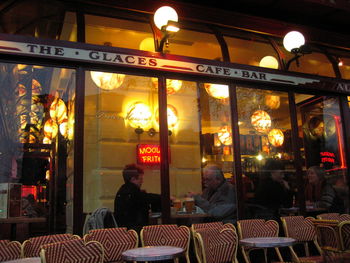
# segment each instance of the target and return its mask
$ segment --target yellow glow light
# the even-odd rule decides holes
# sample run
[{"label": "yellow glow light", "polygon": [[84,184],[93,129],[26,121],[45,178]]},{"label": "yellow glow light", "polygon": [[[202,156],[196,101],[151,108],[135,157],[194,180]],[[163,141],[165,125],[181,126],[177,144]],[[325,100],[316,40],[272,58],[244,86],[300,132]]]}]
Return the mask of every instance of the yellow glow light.
[{"label": "yellow glow light", "polygon": [[292,31],[288,33],[287,33],[284,38],[283,40],[283,44],[286,50],[290,52],[291,52],[292,49],[297,48],[305,44],[305,39],[303,35],[300,32],[296,31]]},{"label": "yellow glow light", "polygon": [[154,15],[154,22],[157,28],[161,30],[162,26],[167,25],[167,24],[169,20],[173,21],[178,22],[178,16],[176,10],[169,6],[163,6],[156,10],[155,14]]},{"label": "yellow glow light", "polygon": [[108,73],[104,72],[91,71],[90,74],[93,81],[98,87],[104,90],[112,90],[120,87],[122,84],[124,80],[125,76],[124,74]]},{"label": "yellow glow light", "polygon": [[231,130],[230,126],[226,126],[228,125],[221,127],[218,133],[218,137],[221,143],[225,145],[232,145],[232,139]]},{"label": "yellow glow light", "polygon": [[152,38],[146,38],[142,40],[139,46],[140,51],[141,50],[154,52],[155,50],[154,39]]},{"label": "yellow glow light", "polygon": [[284,141],[284,136],[283,132],[279,129],[272,129],[268,134],[268,139],[270,143],[271,144],[276,147],[278,147],[282,145]]},{"label": "yellow glow light", "polygon": [[58,126],[55,121],[51,120],[53,119],[49,119],[45,122],[44,127],[44,135],[50,139],[52,139],[56,137],[58,132]]},{"label": "yellow glow light", "polygon": [[268,131],[270,129],[271,125],[271,119],[268,113],[262,110],[258,110],[254,112],[251,117],[251,123],[255,130],[256,130],[259,132],[264,133]]},{"label": "yellow glow light", "polygon": [[265,104],[271,109],[278,109],[280,106],[280,96],[274,95],[266,95],[265,98]]},{"label": "yellow glow light", "polygon": [[[180,80],[171,79],[167,79],[166,81],[167,89],[167,94],[169,95],[173,94],[177,92],[181,89],[182,85],[182,81]],[[151,78],[152,82],[155,87],[158,88],[158,78]]]},{"label": "yellow glow light", "polygon": [[[173,128],[177,125],[178,121],[178,115],[177,111],[175,107],[169,104],[167,106],[167,118],[168,128]],[[159,109],[157,109],[156,114],[156,120],[159,126]]]},{"label": "yellow glow light", "polygon": [[144,129],[150,127],[152,114],[151,113],[149,106],[144,103],[140,102],[136,102],[129,107],[126,118],[129,122],[130,126],[134,128],[138,128],[139,127]]},{"label": "yellow glow light", "polygon": [[272,56],[266,56],[262,58],[259,64],[260,67],[272,68],[273,69],[278,69],[279,65],[279,64],[276,58]]},{"label": "yellow glow light", "polygon": [[213,97],[219,99],[224,99],[229,97],[229,90],[227,85],[216,84],[206,83],[205,82],[204,86],[208,94]]}]

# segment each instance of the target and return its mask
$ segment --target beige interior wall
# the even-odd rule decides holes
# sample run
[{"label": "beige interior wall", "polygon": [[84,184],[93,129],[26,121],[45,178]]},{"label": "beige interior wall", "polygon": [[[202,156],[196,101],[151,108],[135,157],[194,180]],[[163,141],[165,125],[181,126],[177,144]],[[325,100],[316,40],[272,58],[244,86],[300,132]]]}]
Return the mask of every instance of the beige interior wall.
[{"label": "beige interior wall", "polygon": [[[84,146],[84,213],[90,212],[99,207],[107,207],[114,211],[114,200],[116,192],[123,183],[122,170],[125,165],[131,163],[136,163],[136,146],[140,143],[159,143],[159,133],[152,137],[147,133],[149,126],[142,135],[135,134],[135,128],[131,127],[126,119],[127,108],[132,102],[141,101],[149,105],[153,113],[152,127],[159,131],[155,113],[158,108],[157,90],[153,85],[151,78],[127,75],[119,88],[109,91],[102,90],[96,86],[87,71],[86,76]],[[171,104],[178,109],[179,125],[172,129],[173,133],[170,137],[171,161],[170,178],[172,195],[179,195],[190,191],[201,191],[199,132],[198,111],[195,103],[196,99],[193,84],[187,84],[188,92],[185,85],[184,91],[171,99]],[[147,192],[160,193],[161,191],[159,166],[150,166],[145,168],[144,182],[142,186]]]}]

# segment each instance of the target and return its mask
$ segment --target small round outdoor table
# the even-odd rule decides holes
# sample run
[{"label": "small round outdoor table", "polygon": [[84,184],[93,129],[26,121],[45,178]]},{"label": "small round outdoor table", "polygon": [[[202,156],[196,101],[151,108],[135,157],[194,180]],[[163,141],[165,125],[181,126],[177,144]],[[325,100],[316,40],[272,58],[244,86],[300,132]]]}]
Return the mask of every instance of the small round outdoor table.
[{"label": "small round outdoor table", "polygon": [[141,247],[124,251],[122,254],[122,259],[126,261],[155,261],[168,260],[176,258],[182,256],[184,253],[184,249],[179,247],[169,246],[148,246],[144,247]]},{"label": "small round outdoor table", "polygon": [[[268,248],[285,247],[293,245],[296,240],[292,238],[286,237],[257,237],[253,238],[249,238],[241,239],[239,243],[243,246],[245,246],[257,248]],[[267,255],[268,254],[264,253],[265,258],[265,262],[267,263]]]}]

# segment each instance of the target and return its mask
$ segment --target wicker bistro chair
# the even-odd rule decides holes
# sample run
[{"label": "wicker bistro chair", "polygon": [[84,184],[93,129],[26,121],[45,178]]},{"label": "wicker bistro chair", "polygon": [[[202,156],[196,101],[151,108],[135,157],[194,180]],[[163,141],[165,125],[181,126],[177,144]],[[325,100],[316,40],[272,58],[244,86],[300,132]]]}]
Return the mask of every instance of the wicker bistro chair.
[{"label": "wicker bistro chair", "polygon": [[104,258],[103,245],[96,241],[91,241],[86,243],[86,245],[82,239],[72,239],[74,240],[65,241],[43,245],[40,252],[41,262],[44,263],[60,263],[64,262],[85,263],[102,263]]},{"label": "wicker bistro chair", "polygon": [[238,237],[235,230],[231,228],[210,228],[206,229],[202,228],[197,230],[194,234],[194,238],[199,247],[196,249],[200,250],[201,259],[200,263],[216,263],[227,262],[238,263],[237,258]]},{"label": "wicker bistro chair", "polygon": [[[312,220],[313,218],[308,217],[307,219],[302,216],[287,216],[285,217],[281,217],[281,219],[284,231],[286,237],[294,238],[297,242],[297,244],[302,244],[304,248],[305,256],[302,257],[298,256],[293,247],[294,246],[289,247],[291,253],[295,261],[300,262],[298,261],[307,262],[318,262],[322,260],[322,251],[318,243],[314,226]],[[320,255],[310,256],[309,247],[309,243],[313,243]]]},{"label": "wicker bistro chair", "polygon": [[317,219],[328,220],[336,220],[341,222],[344,221],[350,220],[350,215],[348,214],[331,213],[325,213],[317,215]]},{"label": "wicker bistro chair", "polygon": [[179,226],[170,224],[172,225],[156,225],[144,226],[141,231],[140,235],[142,246],[173,246],[180,247],[184,249],[187,263],[190,263],[189,256],[190,232],[189,228],[186,226]]},{"label": "wicker bistro chair", "polygon": [[328,220],[314,219],[312,221],[315,227],[316,234],[318,243],[323,251],[323,252],[327,254],[342,253],[344,250],[341,240],[341,238],[339,228],[339,221],[335,220]]},{"label": "wicker bistro chair", "polygon": [[[276,220],[270,220],[266,221],[263,219],[249,219],[247,220],[238,220],[237,223],[239,238],[240,239],[258,237],[277,237],[279,232],[279,226]],[[249,253],[253,250],[260,249],[262,248],[253,248],[249,247],[241,246],[241,250],[246,263],[250,263]],[[275,250],[279,260],[283,262],[282,256],[278,248],[276,246]],[[265,257],[266,259],[267,250],[266,248],[263,248]]]},{"label": "wicker bistro chair", "polygon": [[236,231],[236,229],[234,225],[230,223],[223,224],[223,222],[219,221],[221,222],[214,222],[204,223],[192,224],[191,227],[191,231],[193,242],[194,251],[198,262],[203,262],[203,258],[202,251],[203,251],[201,248],[197,238],[195,238],[196,231],[198,230],[219,229],[226,229],[228,228],[234,230],[235,233]]},{"label": "wicker bistro chair", "polygon": [[138,235],[136,231],[132,230],[127,230],[127,228],[109,228],[107,229],[102,229],[90,230],[89,233],[84,236],[84,241],[86,242],[93,241],[97,241],[103,245],[104,251],[104,262],[122,262],[121,253],[127,250],[135,248],[138,246]]},{"label": "wicker bistro chair", "polygon": [[1,240],[0,241],[0,262],[13,260],[21,258],[21,243],[17,241]]},{"label": "wicker bistro chair", "polygon": [[76,235],[68,234],[56,234],[54,235],[50,235],[35,237],[29,239],[23,242],[22,247],[22,257],[39,257],[40,255],[40,250],[42,245],[59,242],[62,241],[66,241],[74,239],[80,239],[80,237]]}]

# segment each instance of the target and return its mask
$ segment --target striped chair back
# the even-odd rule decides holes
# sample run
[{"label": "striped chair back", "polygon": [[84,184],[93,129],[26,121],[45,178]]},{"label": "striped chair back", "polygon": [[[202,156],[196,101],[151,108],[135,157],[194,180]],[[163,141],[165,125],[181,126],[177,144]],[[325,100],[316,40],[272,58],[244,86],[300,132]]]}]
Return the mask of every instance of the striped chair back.
[{"label": "striped chair back", "polygon": [[75,239],[80,239],[80,237],[75,235],[69,234],[56,234],[54,235],[50,235],[35,237],[29,239],[25,241],[22,245],[22,256],[25,257],[39,257],[41,246],[47,244],[70,240]]},{"label": "striped chair back", "polygon": [[85,263],[103,263],[103,246],[99,242],[95,241],[91,241],[85,244],[82,239],[76,239],[74,240],[65,241],[44,245],[43,244],[40,254],[41,259],[43,263],[60,263],[64,262]]},{"label": "striped chair back", "polygon": [[240,239],[244,238],[261,237],[273,237],[278,236],[279,230],[279,226],[277,222],[273,220],[270,220],[266,221],[263,219],[249,219],[247,220],[241,220],[237,221],[238,232],[239,234]]},{"label": "striped chair back", "polygon": [[[276,220],[270,220],[266,221],[263,219],[248,219],[246,220],[238,220],[237,223],[239,238],[240,239],[258,237],[274,237],[278,236],[279,230],[279,226]],[[241,246],[241,250],[246,263],[250,263],[250,259],[249,255],[250,251],[254,250],[259,248],[253,248]],[[279,259],[279,260],[283,262],[282,256],[278,248],[275,248],[276,253]],[[265,254],[267,253],[267,249],[263,249]]]},{"label": "striped chair back", "polygon": [[350,251],[350,221],[344,221],[339,224],[339,229],[341,244],[343,251],[346,251],[344,252],[349,253]]},{"label": "striped chair back", "polygon": [[21,258],[21,243],[17,242],[19,241],[0,240],[0,262],[13,260]]},{"label": "striped chair back", "polygon": [[202,253],[203,249],[201,249],[201,244],[200,246],[198,238],[195,238],[195,235],[198,230],[218,229],[224,229],[229,228],[235,231],[236,233],[236,229],[234,225],[230,223],[223,224],[223,222],[219,221],[221,222],[213,222],[203,223],[193,224],[191,225],[191,229],[192,237],[194,245],[193,244],[195,254],[198,262],[203,262],[203,257]]},{"label": "striped chair back", "polygon": [[345,221],[350,220],[350,215],[348,214],[331,213],[325,213],[317,215],[317,219],[328,220],[336,220],[341,222]]},{"label": "striped chair back", "polygon": [[194,234],[194,239],[197,240],[199,253],[202,256],[199,262],[206,263],[215,263],[228,262],[237,263],[237,257],[238,237],[236,233],[235,229],[229,228],[199,228]]},{"label": "striped chair back", "polygon": [[[318,243],[315,229],[314,225],[312,221],[314,218],[309,217],[305,218],[302,216],[288,216],[284,217],[280,217],[283,225],[285,236],[293,238],[300,244],[304,245],[305,256],[303,257],[298,256],[293,247],[294,246],[290,246],[289,248],[293,257],[302,261],[313,261],[311,260],[319,261],[323,258],[321,257],[322,251]],[[309,244],[312,242],[318,251],[320,255],[310,256]]]},{"label": "striped chair back", "polygon": [[174,224],[172,225],[152,225],[143,227],[140,234],[142,246],[174,246],[183,248],[185,252],[187,263],[189,263],[189,253],[190,235],[190,231],[188,227],[184,226],[178,226]]},{"label": "striped chair back", "polygon": [[317,240],[322,250],[328,252],[340,252],[343,250],[340,238],[339,231],[339,221],[337,220],[330,220],[316,219],[311,221],[314,223],[317,239]]},{"label": "striped chair back", "polygon": [[97,241],[103,245],[104,251],[104,262],[111,262],[122,261],[121,253],[129,249],[136,248],[138,245],[138,235],[136,231],[132,230],[128,230],[125,228],[108,228],[106,229],[102,229],[90,230],[89,233],[84,236],[84,241],[86,242],[93,241]]}]

